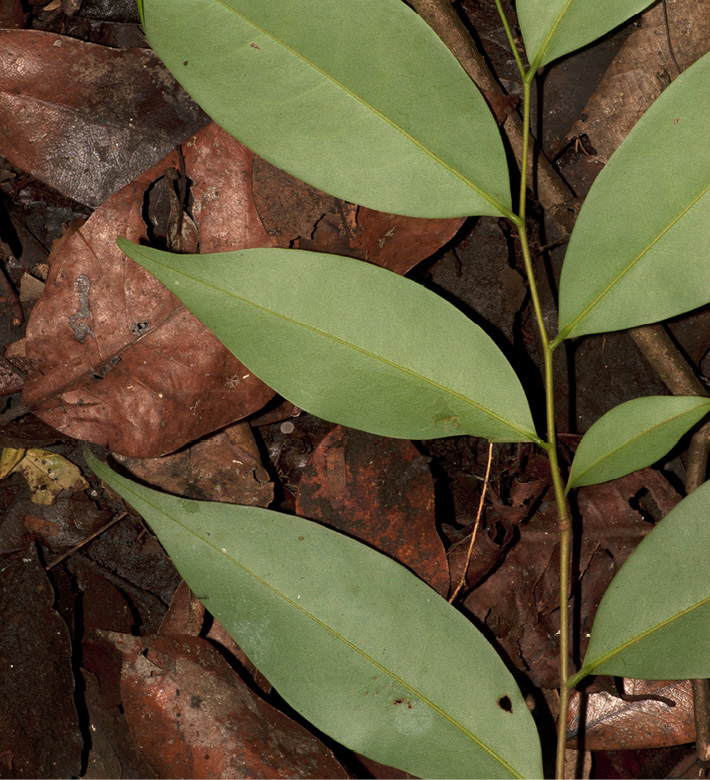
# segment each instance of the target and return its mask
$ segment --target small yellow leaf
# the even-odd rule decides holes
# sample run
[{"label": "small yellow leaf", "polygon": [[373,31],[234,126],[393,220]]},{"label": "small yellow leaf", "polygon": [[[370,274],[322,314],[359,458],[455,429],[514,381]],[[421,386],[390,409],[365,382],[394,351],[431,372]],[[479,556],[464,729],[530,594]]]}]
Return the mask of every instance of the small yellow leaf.
[{"label": "small yellow leaf", "polygon": [[5,456],[7,452],[21,453],[25,457],[21,456],[14,461],[14,465],[6,472],[0,472],[5,476],[12,471],[21,473],[27,482],[31,492],[31,499],[35,504],[50,505],[54,503],[58,495],[64,490],[76,491],[85,489],[90,486],[82,476],[78,467],[62,456],[55,453],[40,449],[18,450],[10,450],[6,448],[0,458],[0,470],[5,465],[3,459],[7,457],[7,462],[11,463],[11,455]]},{"label": "small yellow leaf", "polygon": [[0,479],[7,477],[15,468],[25,455],[26,449],[20,449],[5,447],[0,455]]}]

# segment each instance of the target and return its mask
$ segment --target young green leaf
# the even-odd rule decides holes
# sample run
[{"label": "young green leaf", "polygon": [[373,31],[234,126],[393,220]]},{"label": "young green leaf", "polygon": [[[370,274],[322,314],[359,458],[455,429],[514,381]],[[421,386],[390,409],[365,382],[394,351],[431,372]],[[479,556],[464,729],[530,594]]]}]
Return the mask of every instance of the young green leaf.
[{"label": "young green leaf", "polygon": [[568,337],[628,328],[668,318],[710,302],[710,265],[708,254],[710,242],[710,156],[699,151],[705,149],[710,128],[710,55],[706,55],[672,83],[639,121],[600,174],[589,192],[570,240],[561,275],[559,301],[559,333],[553,345]]},{"label": "young green leaf", "polygon": [[568,53],[583,47],[600,37],[652,4],[654,0],[569,0],[517,0],[516,9],[527,55],[533,71]]},{"label": "young green leaf", "polygon": [[379,210],[419,217],[448,217],[472,215],[510,215],[510,188],[504,148],[497,125],[480,93],[452,55],[424,21],[400,0],[298,0],[143,0],[146,31],[151,46],[188,92],[223,128],[268,161],[332,195]]},{"label": "young green leaf", "polygon": [[157,277],[257,376],[295,404],[327,420],[388,437],[422,439],[464,434],[478,435],[497,441],[537,441],[527,400],[514,371],[490,338],[455,308],[427,289],[390,271],[353,259],[320,253],[281,249],[258,249],[207,255],[176,255],[118,240],[122,251]]},{"label": "young green leaf", "polygon": [[126,499],[147,520],[185,580],[290,705],[326,734],[368,757],[422,777],[472,778],[542,777],[539,743],[532,717],[512,677],[496,653],[474,626],[423,582],[393,560],[356,541],[310,521],[259,508],[185,500],[155,491],[121,477],[86,451],[87,461],[96,474]]},{"label": "young green leaf", "polygon": [[710,580],[707,551],[710,547],[710,482],[706,482],[677,505],[646,537],[627,560],[606,592],[598,609],[583,667],[568,683],[572,686],[589,674],[602,674],[644,679],[693,679],[710,677],[710,656],[706,641],[710,633]]},{"label": "young green leaf", "polygon": [[689,429],[710,411],[710,399],[690,396],[651,396],[632,400],[616,406],[591,426],[580,442],[572,464],[567,489],[609,481],[650,465],[666,454]]}]

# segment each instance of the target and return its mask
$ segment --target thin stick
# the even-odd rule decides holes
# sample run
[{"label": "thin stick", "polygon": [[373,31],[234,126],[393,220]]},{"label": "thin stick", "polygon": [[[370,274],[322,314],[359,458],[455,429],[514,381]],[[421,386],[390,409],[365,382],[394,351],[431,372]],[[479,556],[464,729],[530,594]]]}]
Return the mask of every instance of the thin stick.
[{"label": "thin stick", "polygon": [[479,526],[488,485],[491,467],[493,443],[489,442],[488,458],[484,481],[476,517],[465,564],[461,577],[453,594],[449,599],[449,603],[453,603],[465,583]]},{"label": "thin stick", "polygon": [[60,556],[51,563],[44,567],[47,572],[48,571],[72,554],[87,544],[114,525],[127,516],[128,513],[124,512],[113,519],[105,525],[78,544]]}]

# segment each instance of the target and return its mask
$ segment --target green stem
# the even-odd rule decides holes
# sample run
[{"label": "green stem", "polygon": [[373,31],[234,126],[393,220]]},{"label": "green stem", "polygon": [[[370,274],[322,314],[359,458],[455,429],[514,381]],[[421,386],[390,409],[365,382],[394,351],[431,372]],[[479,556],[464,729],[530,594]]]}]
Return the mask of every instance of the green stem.
[{"label": "green stem", "polygon": [[571,536],[571,523],[558,459],[554,407],[553,351],[545,325],[530,252],[525,223],[526,208],[530,115],[530,87],[535,72],[529,71],[523,77],[523,140],[518,218],[515,222],[519,234],[532,303],[539,332],[544,361],[544,376],[546,407],[547,450],[558,513],[560,557],[559,582],[560,629],[560,653],[559,662],[560,684],[560,711],[558,721],[556,759],[556,777],[562,779],[564,774],[567,716],[570,692],[568,687],[569,667],[569,634],[568,603]]}]

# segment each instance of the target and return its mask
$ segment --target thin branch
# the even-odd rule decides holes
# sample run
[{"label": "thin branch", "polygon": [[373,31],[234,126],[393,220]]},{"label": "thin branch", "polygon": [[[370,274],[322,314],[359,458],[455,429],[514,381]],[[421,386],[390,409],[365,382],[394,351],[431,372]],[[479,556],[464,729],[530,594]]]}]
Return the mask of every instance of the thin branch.
[{"label": "thin branch", "polygon": [[468,549],[467,557],[461,577],[453,593],[449,599],[449,603],[453,603],[465,583],[470,563],[479,526],[488,485],[491,467],[493,443],[489,442],[488,458],[484,481],[475,522]]}]

